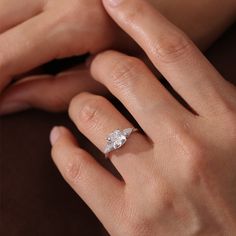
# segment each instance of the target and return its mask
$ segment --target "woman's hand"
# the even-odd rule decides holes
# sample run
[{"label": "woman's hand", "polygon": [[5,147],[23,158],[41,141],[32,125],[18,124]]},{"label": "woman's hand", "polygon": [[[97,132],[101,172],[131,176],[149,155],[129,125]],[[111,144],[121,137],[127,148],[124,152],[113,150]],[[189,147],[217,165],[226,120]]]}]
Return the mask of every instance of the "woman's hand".
[{"label": "woman's hand", "polygon": [[[14,76],[23,73],[51,60],[58,58],[63,58],[90,53],[93,54],[110,47],[121,49],[123,47],[131,49],[135,47],[130,38],[117,27],[110,19],[104,9],[100,0],[49,0],[45,1],[39,0],[24,0],[19,2],[14,0],[0,0],[0,64],[0,71],[1,75],[0,84],[0,93],[10,82]],[[11,86],[1,95],[0,102],[0,114],[6,114],[34,107],[52,111],[63,111],[67,109],[70,101],[78,92],[85,91],[91,91],[101,94],[105,93],[104,88],[91,78],[88,68],[85,65],[59,74],[55,76],[47,75],[34,75],[24,78],[19,82]]]},{"label": "woman's hand", "polygon": [[[103,0],[106,9],[110,15],[145,51],[158,70],[163,74],[174,89],[184,99],[191,109],[186,109],[165,89],[145,65],[139,60],[114,51],[108,51],[97,56],[93,61],[91,67],[92,74],[95,79],[106,86],[124,105],[130,112],[142,128],[145,134],[134,132],[128,139],[127,143],[119,149],[110,153],[109,158],[122,176],[123,180],[119,180],[98,164],[91,155],[79,147],[75,139],[69,131],[62,127],[54,128],[51,134],[52,154],[54,161],[66,180],[95,213],[107,229],[111,235],[147,236],[166,235],[225,235],[236,235],[236,188],[236,90],[234,86],[226,81],[222,77],[185,35],[145,1],[129,0]],[[81,132],[103,152],[106,145],[106,138],[109,133],[118,128],[122,130],[134,126],[105,98],[87,93],[83,93],[74,98],[71,103],[69,111],[71,118]]]},{"label": "woman's hand", "polygon": [[[128,37],[112,22],[102,6],[101,0],[49,0],[45,1],[41,0],[24,0],[20,1],[12,0],[0,0],[0,71],[1,75],[0,84],[0,91],[2,91],[10,82],[14,76],[30,70],[33,68],[56,58],[70,57],[74,55],[81,55],[85,53],[95,54],[105,49],[112,48],[128,51],[128,50],[137,55],[139,49],[135,43]],[[86,77],[84,71],[74,71],[70,75],[70,80],[64,73],[57,76],[34,76],[29,78],[25,78],[24,82],[13,86],[8,89],[1,98],[0,103],[0,114],[11,113],[31,107],[35,107],[48,110],[59,111],[64,110],[68,107],[68,103],[75,94],[82,91],[95,91],[100,94],[104,92],[87,74]],[[180,27],[196,42],[202,47],[206,47],[233,21],[235,9],[235,4],[233,0],[227,0],[219,4],[217,0],[202,0],[198,1],[190,0],[167,0],[163,1],[153,0],[148,0],[173,22]],[[217,17],[220,13],[221,17]],[[42,90],[44,94],[42,97]]]}]

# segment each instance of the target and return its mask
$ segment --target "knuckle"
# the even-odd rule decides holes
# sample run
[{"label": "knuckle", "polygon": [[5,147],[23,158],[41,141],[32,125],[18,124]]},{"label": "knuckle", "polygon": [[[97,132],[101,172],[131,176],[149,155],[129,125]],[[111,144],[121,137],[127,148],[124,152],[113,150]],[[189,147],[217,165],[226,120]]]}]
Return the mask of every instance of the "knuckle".
[{"label": "knuckle", "polygon": [[75,183],[75,184],[83,178],[83,170],[85,170],[85,163],[87,162],[84,162],[82,156],[83,158],[83,154],[82,152],[77,150],[77,151],[74,152],[66,163],[64,168],[64,172],[65,178],[66,178],[68,182],[73,183],[71,184]]},{"label": "knuckle", "polygon": [[189,155],[191,159],[191,163],[193,163],[193,166],[195,167],[199,167],[202,165],[200,165],[203,159],[204,159],[205,153],[205,148],[199,143],[201,142],[194,142],[194,140],[190,146],[189,144],[187,150],[188,148]]},{"label": "knuckle", "polygon": [[150,177],[149,183],[148,184],[145,193],[147,196],[149,205],[157,207],[156,208],[158,213],[161,215],[162,212],[168,212],[172,210],[175,197],[174,191],[172,190],[170,185],[168,183],[164,178],[159,178],[158,176],[158,182],[156,178]]},{"label": "knuckle", "polygon": [[228,111],[224,118],[223,122],[222,133],[226,134],[225,135],[225,141],[227,142],[226,145],[228,145],[232,147],[235,147],[236,139],[236,113],[231,111],[229,113]]},{"label": "knuckle", "polygon": [[226,112],[226,122],[229,126],[229,129],[233,130],[235,133],[236,129],[236,110],[228,110],[228,112]]},{"label": "knuckle", "polygon": [[146,218],[141,214],[143,213],[138,213],[134,211],[127,212],[123,220],[125,229],[124,231],[128,234],[127,235],[133,236],[137,236],[150,235],[150,228],[151,230],[150,220]]},{"label": "knuckle", "polygon": [[120,230],[123,232],[123,235],[138,236],[146,235],[150,235],[148,231],[149,231],[149,227],[150,228],[148,219],[143,212],[142,201],[141,202],[141,207],[140,205],[140,201],[138,201],[134,198],[130,196],[134,196],[133,195],[129,193],[126,197],[124,202],[124,206],[123,208],[125,209],[119,217],[119,221],[121,228]]},{"label": "knuckle", "polygon": [[[151,203],[154,203],[156,207],[157,205],[158,211],[159,212],[165,212],[169,211],[172,207],[174,199],[173,194],[170,189],[170,187],[167,191],[167,187],[164,191],[164,189],[160,190],[160,185],[154,184],[152,188],[150,189],[152,190],[149,194],[152,201]],[[167,183],[163,183],[165,184],[166,187],[167,185]]]},{"label": "knuckle", "polygon": [[209,154],[209,148],[208,143],[206,143],[204,139],[196,133],[192,127],[195,123],[190,123],[184,120],[181,125],[179,124],[175,125],[176,130],[175,130],[173,135],[174,137],[174,143],[177,144],[179,150],[181,154],[182,161],[181,166],[183,177],[185,181],[186,187],[199,185],[199,184],[203,179],[207,182],[207,173],[209,170],[209,165],[210,161]]},{"label": "knuckle", "polygon": [[[62,144],[64,143],[58,143],[52,147],[52,149],[51,153],[53,158],[55,162],[59,164],[59,168],[67,182],[71,184],[75,184],[82,179],[84,174],[83,174],[87,164],[88,164],[88,160],[86,158],[86,154],[83,150],[79,149],[69,150],[71,151],[66,150],[64,145]],[[58,161],[62,159],[63,157],[63,161]]]},{"label": "knuckle", "polygon": [[166,63],[172,63],[178,60],[185,59],[191,52],[193,48],[193,47],[189,39],[184,34],[177,32],[179,33],[173,33],[166,37],[160,38],[152,43],[151,52],[152,54],[156,56],[159,61]]},{"label": "knuckle", "polygon": [[[222,97],[218,92],[217,95],[215,107],[215,110],[212,109],[211,118],[215,119],[216,123],[217,123],[218,131],[223,138],[224,135],[224,139],[222,139],[222,144],[226,145],[230,147],[233,145],[234,146],[235,146],[236,138],[236,103],[230,99],[230,100],[225,97]],[[216,126],[215,123],[212,123],[212,119],[209,119],[209,122],[210,126],[214,125],[213,130]]]},{"label": "knuckle", "polygon": [[86,100],[80,109],[78,113],[78,117],[81,122],[86,123],[93,127],[96,126],[99,121],[99,118],[101,114],[101,108],[104,107],[105,102],[106,102],[105,98],[98,96],[95,97],[90,99]]},{"label": "knuckle", "polygon": [[[125,232],[129,235],[139,236],[148,235],[152,235],[151,232],[153,232],[153,218],[157,219],[168,212],[173,211],[173,206],[174,196],[169,189],[163,190],[157,182],[157,181],[150,177],[151,179],[143,185],[142,192],[143,197],[146,199],[145,203],[145,207],[144,209],[144,204],[143,199],[135,199],[133,194],[128,195],[128,199],[126,202],[125,211],[122,217],[121,225],[125,226]],[[145,208],[149,209],[147,212]]]},{"label": "knuckle", "polygon": [[171,134],[175,144],[179,145],[178,146],[181,151],[183,157],[183,161],[182,164],[184,169],[183,174],[184,174],[186,179],[189,183],[194,184],[198,183],[203,176],[206,169],[207,161],[208,163],[207,154],[208,150],[207,146],[201,138],[193,132],[193,129],[191,129],[191,124],[188,123],[183,121],[182,123],[183,125],[173,123],[172,126],[174,125],[174,128],[170,129],[172,130],[174,129],[173,133]]},{"label": "knuckle", "polygon": [[186,166],[185,171],[188,182],[192,185],[193,184],[198,184],[203,176],[205,175],[204,173],[206,169],[207,163],[207,148],[199,141],[193,139],[186,145],[185,149],[186,153],[187,153],[185,161]]},{"label": "knuckle", "polygon": [[128,235],[132,236],[136,236],[151,235],[148,232],[150,231],[147,229],[151,227],[147,225],[149,224],[143,220],[140,219],[136,221],[133,220],[129,225],[128,230],[129,234]]},{"label": "knuckle", "polygon": [[223,109],[223,111],[219,112],[224,115],[220,116],[217,116],[221,119],[222,119],[224,125],[224,129],[227,130],[227,135],[229,138],[232,137],[236,138],[236,111],[235,106],[230,104],[226,104]]},{"label": "knuckle", "polygon": [[167,127],[167,133],[168,137],[178,143],[181,142],[182,144],[182,141],[189,138],[192,131],[192,123],[187,120],[186,118],[181,118],[183,117],[177,118],[173,116],[175,115],[171,113],[171,114],[166,111],[163,111],[161,115],[160,113],[160,117],[162,121],[162,125]]},{"label": "knuckle", "polygon": [[142,62],[135,58],[128,58],[125,60],[119,60],[114,63],[111,70],[111,75],[113,86],[117,89],[129,89],[133,87],[135,82],[136,84],[137,78],[138,73],[139,75],[140,69],[143,65]]}]

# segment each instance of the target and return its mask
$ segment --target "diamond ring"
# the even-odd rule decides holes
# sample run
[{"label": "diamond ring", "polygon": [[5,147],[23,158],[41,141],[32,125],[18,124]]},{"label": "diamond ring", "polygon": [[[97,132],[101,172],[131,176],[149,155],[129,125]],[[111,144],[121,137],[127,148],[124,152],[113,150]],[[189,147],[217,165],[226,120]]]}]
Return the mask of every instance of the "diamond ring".
[{"label": "diamond ring", "polygon": [[111,152],[122,147],[127,141],[129,136],[134,132],[136,132],[139,130],[135,128],[127,128],[122,131],[119,129],[116,130],[109,134],[106,139],[107,143],[107,144],[104,151],[105,157],[108,158],[110,152]]}]

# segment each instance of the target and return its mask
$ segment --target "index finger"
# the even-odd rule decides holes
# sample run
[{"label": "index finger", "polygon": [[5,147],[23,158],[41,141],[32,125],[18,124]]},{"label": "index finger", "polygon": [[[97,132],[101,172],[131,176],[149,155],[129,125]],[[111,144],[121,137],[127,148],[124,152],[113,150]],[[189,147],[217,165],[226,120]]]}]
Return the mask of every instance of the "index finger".
[{"label": "index finger", "polygon": [[211,104],[215,104],[215,97],[221,89],[226,83],[220,75],[185,34],[164,17],[153,7],[147,1],[139,0],[103,0],[104,6],[110,15],[145,51],[156,67],[170,83],[175,90],[193,107],[195,111],[199,113],[203,112],[206,113],[212,107]]}]

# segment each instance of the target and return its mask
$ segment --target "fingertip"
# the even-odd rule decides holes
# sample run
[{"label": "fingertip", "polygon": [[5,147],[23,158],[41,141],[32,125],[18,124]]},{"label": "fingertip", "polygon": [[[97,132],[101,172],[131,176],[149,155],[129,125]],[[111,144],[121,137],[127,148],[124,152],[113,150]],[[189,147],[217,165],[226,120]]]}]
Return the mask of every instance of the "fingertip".
[{"label": "fingertip", "polygon": [[98,63],[99,65],[99,62],[103,56],[103,55],[107,53],[107,51],[104,52],[102,52],[98,54],[95,56],[94,55],[92,59],[91,57],[90,66],[90,70],[92,77],[93,75],[94,67],[95,69]]},{"label": "fingertip", "polygon": [[66,128],[62,126],[57,126],[53,127],[50,133],[50,142],[52,146],[54,146],[58,143],[60,139],[67,136],[67,137],[71,137],[72,139],[72,136],[69,130]]},{"label": "fingertip", "polygon": [[60,137],[61,133],[60,131],[60,127],[55,127],[51,130],[50,137],[50,142],[52,146],[54,146],[56,142],[57,142]]}]

